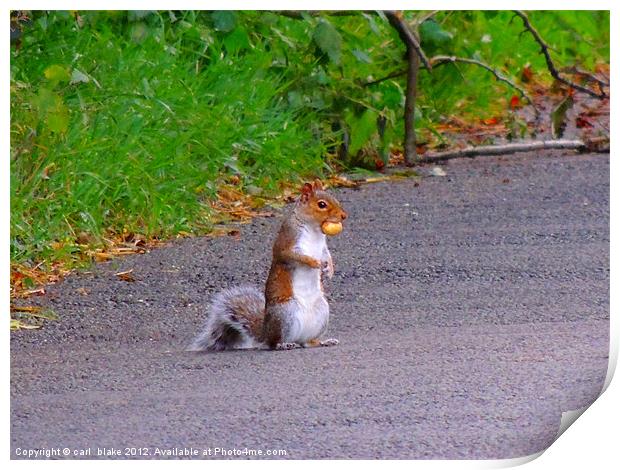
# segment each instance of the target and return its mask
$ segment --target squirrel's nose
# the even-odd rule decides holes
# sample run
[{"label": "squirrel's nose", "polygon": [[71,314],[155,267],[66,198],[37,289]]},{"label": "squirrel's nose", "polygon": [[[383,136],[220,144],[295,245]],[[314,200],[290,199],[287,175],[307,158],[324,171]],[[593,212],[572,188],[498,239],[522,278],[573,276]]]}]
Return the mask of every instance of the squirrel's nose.
[{"label": "squirrel's nose", "polygon": [[347,213],[343,211],[342,211],[341,215],[341,219],[344,220],[347,218]]}]

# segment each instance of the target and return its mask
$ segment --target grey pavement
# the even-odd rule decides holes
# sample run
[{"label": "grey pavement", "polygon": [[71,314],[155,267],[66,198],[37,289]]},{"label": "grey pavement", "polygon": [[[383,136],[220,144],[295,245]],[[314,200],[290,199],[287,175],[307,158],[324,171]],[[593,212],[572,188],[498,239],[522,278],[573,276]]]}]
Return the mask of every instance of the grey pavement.
[{"label": "grey pavement", "polygon": [[[341,339],[338,347],[285,351],[238,351],[210,354],[187,353],[183,350],[203,321],[208,298],[220,288],[243,283],[263,284],[268,270],[271,245],[281,217],[260,219],[241,227],[241,237],[182,239],[148,253],[103,263],[47,289],[45,297],[28,300],[51,307],[60,317],[40,330],[14,332],[11,338],[11,459],[29,449],[68,449],[72,452],[122,452],[115,458],[180,458],[162,455],[156,450],[173,453],[207,449],[285,451],[283,458],[407,458],[513,458],[538,452],[553,443],[563,411],[591,404],[600,391],[607,371],[609,332],[609,156],[545,153],[451,161],[442,166],[448,176],[415,178],[365,185],[358,190],[340,189],[336,193],[350,214],[342,234],[329,240],[337,275],[327,286],[332,313],[329,335]],[[132,268],[137,282],[123,282],[114,273]],[[230,458],[254,458],[244,453]]]}]

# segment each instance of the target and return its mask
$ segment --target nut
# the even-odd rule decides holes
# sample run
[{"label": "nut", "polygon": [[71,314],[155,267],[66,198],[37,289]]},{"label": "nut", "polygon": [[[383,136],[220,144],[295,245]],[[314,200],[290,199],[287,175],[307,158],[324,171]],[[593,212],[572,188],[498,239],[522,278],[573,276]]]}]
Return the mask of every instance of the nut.
[{"label": "nut", "polygon": [[342,223],[338,222],[324,222],[321,226],[323,233],[330,236],[334,236],[340,234],[343,229]]}]

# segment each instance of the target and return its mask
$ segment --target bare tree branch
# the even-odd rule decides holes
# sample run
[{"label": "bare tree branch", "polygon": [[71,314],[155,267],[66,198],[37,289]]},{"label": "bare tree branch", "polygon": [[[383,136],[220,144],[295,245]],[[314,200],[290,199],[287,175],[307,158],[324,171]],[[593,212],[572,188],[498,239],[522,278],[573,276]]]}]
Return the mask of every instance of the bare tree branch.
[{"label": "bare tree branch", "polygon": [[597,83],[601,87],[605,86],[609,88],[609,82],[598,77],[594,75],[575,66],[570,66],[568,67],[564,67],[561,71],[564,73],[579,75],[583,76],[589,81]]},{"label": "bare tree branch", "polygon": [[415,123],[415,105],[417,97],[417,89],[418,75],[420,63],[420,57],[410,46],[407,50],[408,65],[404,115],[404,125],[405,129],[404,142],[404,155],[406,166],[413,166],[417,158]]},{"label": "bare tree branch", "polygon": [[454,56],[445,56],[439,55],[431,58],[430,61],[434,67],[444,64],[458,62],[476,65],[485,69],[495,76],[496,80],[503,82],[507,84],[519,92],[520,95],[533,107],[538,115],[538,110],[533,101],[524,89],[503,75],[497,70],[485,63],[474,59],[465,58]]},{"label": "bare tree branch", "polygon": [[408,72],[405,70],[401,70],[392,73],[386,76],[379,79],[363,82],[361,85],[365,87],[374,85],[390,79],[399,77],[404,75]]},{"label": "bare tree branch", "polygon": [[548,140],[546,141],[539,141],[498,145],[470,147],[451,151],[431,153],[426,155],[419,160],[420,163],[434,163],[456,158],[472,158],[480,156],[493,156],[510,154],[529,151],[559,149],[584,151],[609,152],[609,147],[600,146],[601,142],[597,142],[587,143],[580,140]]},{"label": "bare tree branch", "polygon": [[591,96],[601,99],[607,96],[601,86],[600,93],[598,93],[571,81],[561,76],[552,59],[549,52],[550,47],[541,36],[531,23],[526,13],[519,10],[514,10],[515,14],[520,17],[527,31],[529,31],[535,40],[541,47],[541,51],[545,58],[548,70],[555,79],[568,86],[574,89],[585,93]]},{"label": "bare tree branch", "polygon": [[408,24],[404,21],[399,12],[390,10],[385,10],[384,12],[393,28],[395,28],[404,44],[409,48],[413,48],[428,71],[432,71],[432,67],[422,49],[418,40],[412,32]]},{"label": "bare tree branch", "polygon": [[407,166],[413,166],[417,158],[415,126],[415,106],[417,95],[417,90],[418,74],[420,66],[420,60],[428,64],[427,68],[430,72],[431,67],[419,44],[416,24],[413,31],[408,24],[403,20],[400,13],[393,11],[385,11],[386,16],[391,24],[397,31],[401,39],[406,46],[407,64],[407,79],[405,95],[404,126],[404,159]]}]

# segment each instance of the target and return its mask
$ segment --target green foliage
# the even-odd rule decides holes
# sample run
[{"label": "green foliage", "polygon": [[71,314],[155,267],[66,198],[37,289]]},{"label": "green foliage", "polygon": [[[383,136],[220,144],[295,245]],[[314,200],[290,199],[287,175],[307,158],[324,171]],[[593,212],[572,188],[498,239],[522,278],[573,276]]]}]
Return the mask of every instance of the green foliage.
[{"label": "green foliage", "polygon": [[[100,241],[111,231],[129,230],[152,236],[169,236],[180,231],[204,231],[213,223],[210,203],[222,179],[236,174],[243,189],[266,194],[277,192],[282,181],[293,181],[327,172],[346,135],[349,155],[340,165],[359,163],[356,154],[374,154],[386,161],[391,147],[402,144],[402,109],[404,101],[403,46],[384,16],[367,13],[344,17],[308,16],[296,20],[266,11],[160,12],[146,11],[106,11],[33,13],[32,26],[24,28],[21,47],[11,50],[11,252],[13,261],[50,260],[70,254],[81,231]],[[421,41],[429,54],[451,54],[482,59],[516,80],[527,63],[541,79],[550,80],[538,47],[510,12],[458,12],[440,12],[420,25]],[[485,117],[505,114],[513,91],[494,81],[486,71],[473,66],[445,65],[431,74],[421,70],[416,130],[441,140],[434,126],[453,115]],[[609,60],[609,12],[531,12],[531,20],[552,47],[559,64],[592,68],[597,62]],[[407,12],[407,20],[415,21],[421,13]],[[55,242],[67,242],[60,252]]]},{"label": "green foliage", "polygon": [[371,109],[367,109],[359,116],[347,115],[347,122],[351,129],[351,140],[349,146],[349,152],[354,155],[358,153],[362,148],[377,131],[377,113]]},{"label": "green foliage", "polygon": [[327,54],[332,62],[337,65],[340,65],[341,61],[342,47],[342,37],[330,22],[322,18],[318,23],[313,33],[313,40],[322,51]]},{"label": "green foliage", "polygon": [[273,193],[278,190],[278,182],[322,173],[324,146],[313,116],[305,116],[287,103],[280,91],[286,85],[283,74],[269,72],[270,58],[259,42],[240,62],[231,58],[242,50],[244,42],[227,34],[201,27],[199,23],[160,25],[161,15],[150,15],[144,35],[136,41],[131,24],[123,26],[96,12],[83,29],[74,30],[73,21],[54,14],[45,17],[47,29],[37,28],[29,32],[20,51],[13,51],[11,70],[12,157],[11,162],[11,246],[13,260],[50,259],[67,255],[52,248],[53,241],[75,241],[80,231],[96,235],[101,241],[108,230],[119,232],[125,229],[153,236],[165,236],[181,231],[205,230],[210,224],[210,204],[220,175],[240,175],[243,185],[252,185]]},{"label": "green foliage", "polygon": [[434,19],[430,19],[423,22],[419,27],[420,42],[425,51],[429,53],[438,48],[446,45],[453,39],[453,34],[444,30]]}]

